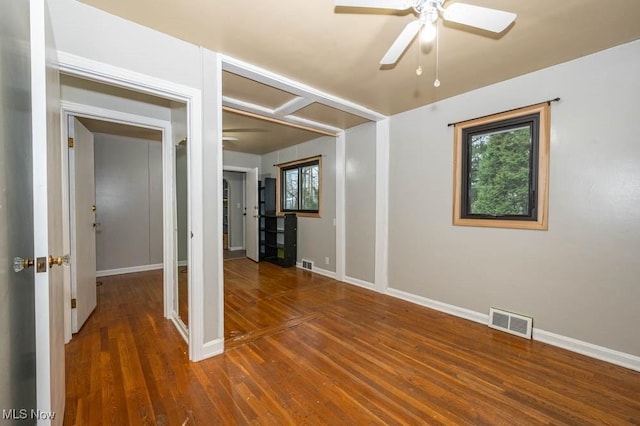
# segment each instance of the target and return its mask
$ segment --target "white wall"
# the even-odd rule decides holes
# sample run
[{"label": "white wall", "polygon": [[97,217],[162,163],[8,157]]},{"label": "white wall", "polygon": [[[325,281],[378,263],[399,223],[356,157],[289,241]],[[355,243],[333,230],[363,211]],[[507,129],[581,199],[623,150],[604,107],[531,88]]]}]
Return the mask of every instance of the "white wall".
[{"label": "white wall", "polygon": [[345,131],[345,155],[346,159],[345,182],[345,270],[346,276],[373,284],[375,279],[375,240],[376,218],[376,123],[366,123]]},{"label": "white wall", "polygon": [[[640,289],[640,166],[640,147],[635,126],[640,115],[640,40],[625,45],[471,92],[391,117],[389,231],[389,287],[485,314],[493,306],[532,316],[536,328],[634,355],[640,356],[640,339],[638,334]],[[453,133],[447,123],[468,119],[546,100],[557,96],[562,100],[551,107],[550,200],[548,232],[536,231],[458,227],[451,226]]]},{"label": "white wall", "polygon": [[118,111],[145,117],[153,118],[165,121],[171,121],[171,111],[169,102],[153,96],[144,95],[130,90],[114,87],[91,81],[63,75],[61,77],[61,97],[65,101],[88,105],[99,108]]},{"label": "white wall", "polygon": [[154,141],[95,133],[95,150],[96,219],[99,224],[96,234],[96,271],[105,271],[117,269],[162,264],[163,258],[162,235],[162,144]]},{"label": "white wall", "polygon": [[223,165],[226,166],[242,167],[247,168],[258,168],[258,174],[260,177],[260,172],[262,165],[262,157],[259,155],[226,150],[223,150]]},{"label": "white wall", "polygon": [[[269,153],[262,156],[262,177],[277,177],[274,165],[313,156],[322,155],[322,179],[321,218],[298,217],[297,254],[297,261],[304,259],[313,261],[316,267],[332,272],[336,272],[336,231],[333,222],[336,216],[336,145],[335,138],[326,136],[291,147]],[[327,265],[325,258],[329,260]]]},{"label": "white wall", "polygon": [[200,64],[200,51],[199,47],[162,33],[131,22],[74,0],[48,0],[56,44],[58,50],[122,68],[139,72],[143,74],[198,88],[203,84]]}]

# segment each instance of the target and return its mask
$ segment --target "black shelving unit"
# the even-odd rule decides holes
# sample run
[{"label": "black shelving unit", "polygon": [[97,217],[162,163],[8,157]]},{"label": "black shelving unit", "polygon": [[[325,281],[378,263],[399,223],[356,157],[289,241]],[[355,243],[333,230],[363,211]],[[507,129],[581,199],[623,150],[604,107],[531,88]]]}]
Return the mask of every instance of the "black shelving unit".
[{"label": "black shelving unit", "polygon": [[265,187],[262,181],[259,181],[258,189],[259,209],[259,227],[258,231],[259,235],[259,260],[261,261],[265,259],[266,252],[265,245],[265,222],[266,218],[265,201]]},{"label": "black shelving unit", "polygon": [[284,216],[267,215],[264,217],[265,221],[264,236],[265,234],[264,247],[265,251],[264,260],[285,267],[295,266],[297,254],[297,218],[295,214],[287,214]]},{"label": "black shelving unit", "polygon": [[282,216],[276,216],[276,189],[275,184],[276,180],[272,178],[266,178],[264,181],[259,183],[259,228],[260,260],[268,261],[281,266],[286,267],[295,266],[297,258],[297,218],[295,214],[289,214]]}]

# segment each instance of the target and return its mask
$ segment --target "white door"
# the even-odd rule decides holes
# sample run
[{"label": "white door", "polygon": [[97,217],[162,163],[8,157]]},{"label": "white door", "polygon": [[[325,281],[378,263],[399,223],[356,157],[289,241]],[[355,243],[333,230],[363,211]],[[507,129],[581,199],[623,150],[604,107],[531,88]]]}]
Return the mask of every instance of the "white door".
[{"label": "white door", "polygon": [[258,169],[254,168],[246,173],[246,198],[245,205],[248,207],[249,213],[246,217],[246,256],[255,262],[259,262],[259,234],[258,230],[259,222],[258,184]]},{"label": "white door", "polygon": [[[34,247],[35,261],[35,321],[36,343],[36,391],[37,407],[41,414],[38,419],[38,424],[63,424],[65,397],[63,279],[62,266],[49,263],[49,259],[54,260],[63,257],[62,230],[62,159],[60,119],[59,77],[56,54],[46,0],[30,0],[30,41],[31,63],[31,108],[33,184]],[[28,0],[17,0],[22,3]]]},{"label": "white door", "polygon": [[70,226],[71,256],[73,260],[71,268],[71,291],[72,305],[71,318],[72,332],[77,333],[95,308],[97,303],[96,288],[96,218],[94,156],[94,135],[73,116],[69,116],[68,131],[69,137],[73,139],[73,147],[69,149],[69,162]]}]

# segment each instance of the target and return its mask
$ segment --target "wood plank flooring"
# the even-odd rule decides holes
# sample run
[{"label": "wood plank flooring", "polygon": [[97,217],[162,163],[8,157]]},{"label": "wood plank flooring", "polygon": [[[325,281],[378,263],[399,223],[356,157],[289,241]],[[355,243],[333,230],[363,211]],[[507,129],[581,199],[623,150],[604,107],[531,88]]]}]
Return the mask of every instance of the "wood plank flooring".
[{"label": "wood plank flooring", "polygon": [[196,364],[188,361],[186,345],[170,322],[162,317],[162,271],[156,271],[102,278],[97,309],[66,349],[67,386],[65,424],[86,425],[304,424],[359,425],[381,424],[532,425],[538,424],[607,425],[640,424],[640,373],[595,360],[537,342],[524,340],[477,324],[297,269],[283,269],[273,265],[244,259],[225,262],[225,354]]}]

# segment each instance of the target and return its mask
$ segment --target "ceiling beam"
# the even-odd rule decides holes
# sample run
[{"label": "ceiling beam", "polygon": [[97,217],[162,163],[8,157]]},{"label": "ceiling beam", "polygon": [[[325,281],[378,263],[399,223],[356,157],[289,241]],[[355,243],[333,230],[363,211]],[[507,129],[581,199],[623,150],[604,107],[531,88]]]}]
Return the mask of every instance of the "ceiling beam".
[{"label": "ceiling beam", "polygon": [[223,106],[223,111],[239,114],[244,116],[275,123],[287,126],[320,134],[335,137],[337,133],[334,133],[323,131],[310,127],[289,122],[275,118],[271,117],[267,117],[263,115],[256,114],[226,106]]},{"label": "ceiling beam", "polygon": [[292,127],[301,128],[321,134],[334,136],[342,130],[342,129],[322,123],[317,122],[310,120],[304,119],[290,115],[286,116],[280,116],[276,115],[276,110],[226,96],[222,96],[222,101],[223,109],[227,110],[231,109],[246,112],[257,118],[270,119],[267,121],[277,122],[284,125],[289,125]]},{"label": "ceiling beam", "polygon": [[371,121],[385,120],[386,116],[377,112],[355,103],[321,91],[302,83],[292,80],[256,66],[226,55],[221,55],[222,70],[227,71],[255,81],[293,94],[310,100]]},{"label": "ceiling beam", "polygon": [[296,97],[287,102],[274,110],[275,115],[281,117],[287,116],[294,113],[307,106],[315,102],[310,99],[303,97]]}]

